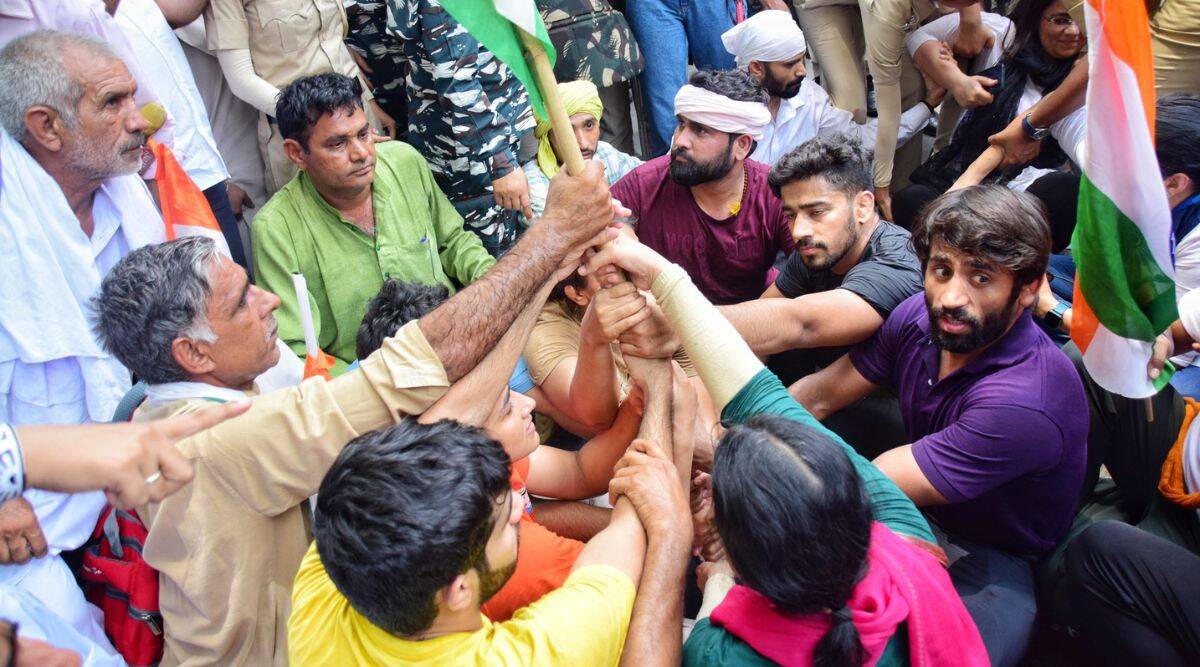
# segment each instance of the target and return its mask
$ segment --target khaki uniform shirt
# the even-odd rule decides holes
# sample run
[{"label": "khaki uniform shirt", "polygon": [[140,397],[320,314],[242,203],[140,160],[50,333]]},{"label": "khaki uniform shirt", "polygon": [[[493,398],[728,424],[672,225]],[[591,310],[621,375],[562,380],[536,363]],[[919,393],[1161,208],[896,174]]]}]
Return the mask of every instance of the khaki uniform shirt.
[{"label": "khaki uniform shirt", "polygon": [[211,0],[204,12],[207,44],[210,51],[249,48],[256,74],[280,89],[300,77],[332,70],[350,77],[358,77],[359,73],[343,42],[348,25],[341,0]]},{"label": "khaki uniform shirt", "polygon": [[[363,361],[359,369],[328,382],[318,379],[255,397],[250,412],[180,442],[177,446],[196,468],[193,482],[163,501],[140,510],[149,530],[142,557],[160,573],[160,608],[164,618],[165,654],[161,665],[281,666],[289,663],[286,642],[292,585],[310,540],[306,500],[316,492],[331,463],[349,441],[364,433],[391,425],[407,415],[421,413],[446,392],[448,381],[444,368],[414,321],[406,325],[377,352]],[[212,404],[203,398],[137,411],[135,420],[142,421],[199,409]]]}]

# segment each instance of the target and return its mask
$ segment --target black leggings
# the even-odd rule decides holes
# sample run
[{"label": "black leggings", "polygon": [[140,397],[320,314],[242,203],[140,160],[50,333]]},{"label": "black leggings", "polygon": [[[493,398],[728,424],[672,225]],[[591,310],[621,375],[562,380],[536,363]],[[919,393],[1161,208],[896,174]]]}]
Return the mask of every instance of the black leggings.
[{"label": "black leggings", "polygon": [[1126,665],[1184,666],[1200,664],[1200,556],[1138,528],[1116,521],[1103,521],[1090,527],[1073,541],[1067,552],[1067,579],[1072,609],[1107,664]]},{"label": "black leggings", "polygon": [[[1053,172],[1036,179],[1025,191],[1041,200],[1046,209],[1052,236],[1052,252],[1059,252],[1069,244],[1075,225],[1080,176],[1065,172]],[[895,223],[910,230],[924,206],[942,194],[938,189],[922,184],[912,184],[893,195],[892,209]]]}]

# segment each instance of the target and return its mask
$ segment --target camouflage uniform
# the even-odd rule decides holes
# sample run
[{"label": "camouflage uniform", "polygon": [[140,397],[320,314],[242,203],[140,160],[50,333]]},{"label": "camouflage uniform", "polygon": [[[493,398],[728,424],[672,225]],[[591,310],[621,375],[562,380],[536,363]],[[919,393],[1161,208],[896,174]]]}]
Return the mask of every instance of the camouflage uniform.
[{"label": "camouflage uniform", "polygon": [[589,80],[598,87],[605,109],[601,122],[601,137],[624,153],[634,153],[633,129],[629,110],[631,86],[635,77],[645,68],[642,55],[623,14],[613,9],[607,0],[537,0],[537,4],[557,53],[555,74],[558,81]]},{"label": "camouflage uniform", "polygon": [[374,87],[373,93],[377,102],[396,121],[399,139],[404,140],[407,133],[407,108],[404,82],[405,60],[401,43],[395,36],[387,32],[387,6],[385,0],[357,0],[354,4],[347,6],[348,32],[345,43],[366,60],[372,72],[367,76]]},{"label": "camouflage uniform", "polygon": [[387,0],[389,15],[388,30],[401,41],[406,63],[405,83],[408,100],[408,142],[425,156],[440,187],[463,217],[465,225],[479,236],[490,253],[496,256],[512,245],[517,235],[519,214],[496,205],[490,183],[518,168],[518,145],[522,136],[532,130],[535,124],[525,88],[506,66],[478,43],[436,0]]}]

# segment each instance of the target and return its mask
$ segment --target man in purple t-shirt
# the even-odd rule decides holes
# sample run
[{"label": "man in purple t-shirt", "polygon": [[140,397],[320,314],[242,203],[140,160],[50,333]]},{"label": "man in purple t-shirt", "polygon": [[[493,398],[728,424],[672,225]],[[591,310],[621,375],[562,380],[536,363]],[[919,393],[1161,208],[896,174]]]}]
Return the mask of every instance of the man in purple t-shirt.
[{"label": "man in purple t-shirt", "polygon": [[766,106],[768,94],[745,71],[698,71],[676,97],[677,126],[669,154],[647,162],[615,183],[611,193],[638,217],[637,233],[640,241],[684,268],[704,295],[718,306],[757,298],[772,283],[777,272],[772,268],[779,252],[790,253],[795,245],[781,202],[768,185],[769,166],[747,159],[770,116]]},{"label": "man in purple t-shirt", "polygon": [[977,186],[945,194],[932,202],[913,232],[913,242],[925,274],[924,296],[915,295],[896,308],[877,333],[831,366],[792,385],[792,393],[820,419],[886,385],[898,394],[909,443],[880,455],[874,462],[934,521],[951,561],[950,575],[981,632],[994,665],[1014,665],[1021,659],[1029,642],[1036,610],[1033,561],[1051,550],[1067,534],[1076,510],[1086,463],[1089,412],[1081,381],[1072,363],[1033,322],[1030,313],[1047,265],[1051,237],[1042,207],[1030,196],[997,186]]}]

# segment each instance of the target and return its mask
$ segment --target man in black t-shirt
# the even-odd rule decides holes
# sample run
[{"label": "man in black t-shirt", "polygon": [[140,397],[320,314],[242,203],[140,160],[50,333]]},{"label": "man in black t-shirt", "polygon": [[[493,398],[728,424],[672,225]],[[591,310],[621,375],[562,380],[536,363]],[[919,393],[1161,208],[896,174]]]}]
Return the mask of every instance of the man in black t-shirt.
[{"label": "man in black t-shirt", "polygon": [[[906,230],[881,219],[876,211],[869,160],[859,141],[843,135],[819,137],[800,145],[779,160],[769,174],[769,185],[781,199],[797,248],[774,283],[756,300],[720,308],[758,355],[771,357],[770,366],[786,385],[825,366],[877,331],[891,311],[908,297],[922,290],[922,270]],[[892,404],[866,399],[858,408],[883,415],[840,414],[826,424],[856,446],[886,447],[888,443],[875,442],[874,434],[889,431],[863,425],[884,419],[893,422],[898,413]],[[850,430],[844,433],[838,422],[844,422]]]}]

